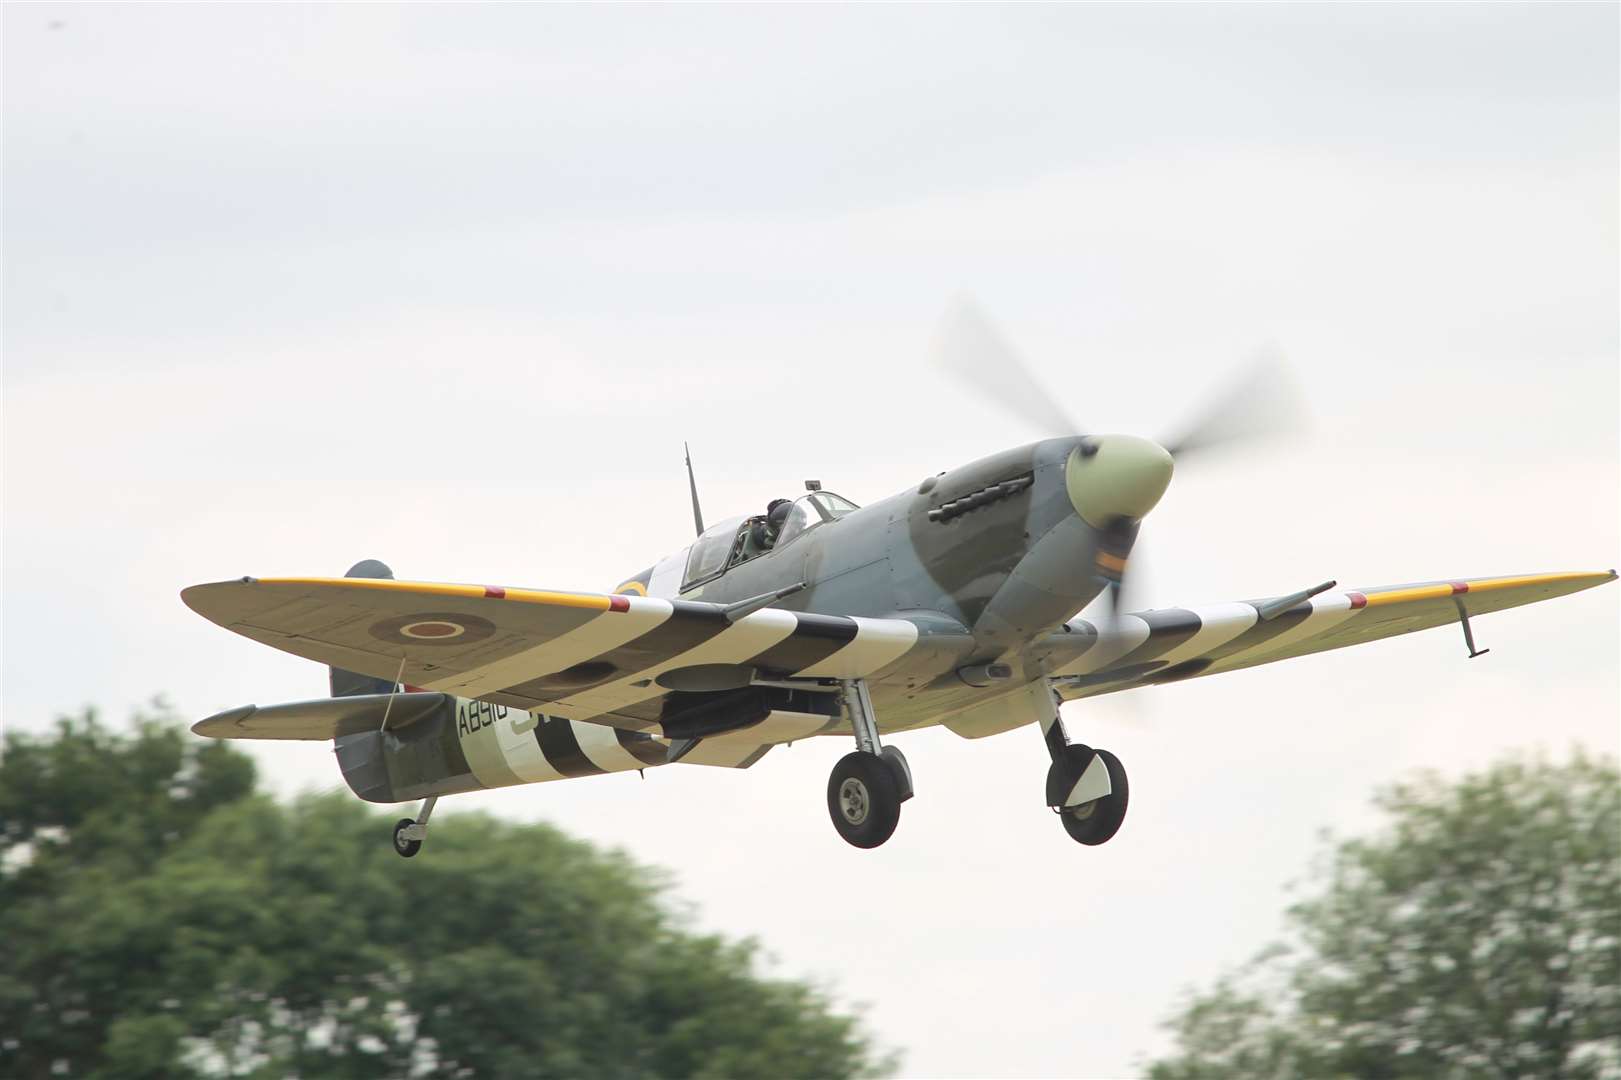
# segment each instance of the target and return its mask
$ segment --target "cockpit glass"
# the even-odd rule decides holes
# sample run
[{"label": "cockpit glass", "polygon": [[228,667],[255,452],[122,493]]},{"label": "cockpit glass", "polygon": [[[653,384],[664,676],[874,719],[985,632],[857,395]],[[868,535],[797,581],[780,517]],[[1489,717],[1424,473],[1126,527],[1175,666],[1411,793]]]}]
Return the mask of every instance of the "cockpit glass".
[{"label": "cockpit glass", "polygon": [[802,496],[794,502],[792,509],[776,540],[776,546],[780,547],[801,533],[822,523],[836,520],[859,508],[848,500],[828,492],[818,492]]},{"label": "cockpit glass", "polygon": [[859,508],[853,503],[841,496],[828,492],[819,492],[809,497],[817,503],[827,520],[835,520]]},{"label": "cockpit glass", "polygon": [[684,582],[690,587],[719,573],[725,565],[743,519],[739,517],[722,522],[710,528],[692,545]]},{"label": "cockpit glass", "polygon": [[795,502],[778,534],[775,546],[781,547],[811,525],[820,523],[820,515],[811,510],[805,497]]}]

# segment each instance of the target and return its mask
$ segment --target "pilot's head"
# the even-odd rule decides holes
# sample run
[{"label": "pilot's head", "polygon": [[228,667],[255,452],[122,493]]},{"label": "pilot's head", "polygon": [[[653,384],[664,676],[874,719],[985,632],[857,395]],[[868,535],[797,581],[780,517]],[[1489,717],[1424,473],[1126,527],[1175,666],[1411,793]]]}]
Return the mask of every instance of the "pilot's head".
[{"label": "pilot's head", "polygon": [[773,499],[768,505],[767,512],[767,528],[773,536],[779,533],[792,510],[793,504],[789,499]]}]

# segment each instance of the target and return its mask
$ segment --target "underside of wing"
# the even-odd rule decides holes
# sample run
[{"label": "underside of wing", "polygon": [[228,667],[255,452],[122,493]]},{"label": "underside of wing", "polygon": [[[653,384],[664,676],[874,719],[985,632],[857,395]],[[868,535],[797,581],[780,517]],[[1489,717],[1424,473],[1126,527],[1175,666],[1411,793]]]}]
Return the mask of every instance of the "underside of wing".
[{"label": "underside of wing", "polygon": [[633,596],[568,593],[362,578],[245,579],[189,587],[181,596],[192,609],[229,630],[301,657],[378,679],[569,719],[673,735],[715,736],[728,722],[715,717],[717,694],[757,725],[774,713],[817,715],[826,710],[805,703],[803,691],[758,686],[759,681],[870,677],[904,657],[916,644],[919,630],[911,621],[821,615],[766,608],[739,615],[718,604]]},{"label": "underside of wing", "polygon": [[1615,571],[1591,573],[1560,573],[1460,580],[1348,590],[1329,590],[1289,606],[1287,597],[1181,609],[1175,608],[1130,614],[1100,627],[1079,619],[1048,640],[1047,669],[1054,686],[1066,700],[1239,669],[1465,621],[1484,614],[1569,594],[1615,580]]}]

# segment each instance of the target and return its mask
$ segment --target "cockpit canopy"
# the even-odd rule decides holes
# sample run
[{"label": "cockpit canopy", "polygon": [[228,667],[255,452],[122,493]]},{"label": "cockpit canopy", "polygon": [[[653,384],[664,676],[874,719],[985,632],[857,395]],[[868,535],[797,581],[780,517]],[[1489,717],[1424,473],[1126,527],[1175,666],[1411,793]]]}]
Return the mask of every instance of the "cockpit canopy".
[{"label": "cockpit canopy", "polygon": [[781,547],[803,532],[823,523],[835,520],[859,509],[856,504],[832,492],[818,491],[803,496],[795,500],[775,542],[775,547]]},{"label": "cockpit canopy", "polygon": [[858,509],[855,503],[831,492],[815,491],[794,500],[776,536],[771,538],[761,527],[763,516],[731,518],[709,527],[690,548],[682,589],[686,590],[718,576],[732,567],[787,545],[804,533],[822,524],[836,520]]}]

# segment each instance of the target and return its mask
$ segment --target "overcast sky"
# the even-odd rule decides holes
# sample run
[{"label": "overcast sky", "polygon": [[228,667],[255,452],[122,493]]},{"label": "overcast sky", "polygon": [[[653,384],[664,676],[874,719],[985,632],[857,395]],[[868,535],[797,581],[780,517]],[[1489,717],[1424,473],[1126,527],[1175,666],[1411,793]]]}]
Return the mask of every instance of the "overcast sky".
[{"label": "overcast sky", "polygon": [[[4,10],[4,724],[30,730],[88,702],[119,718],[157,692],[187,715],[324,694],[324,671],[216,629],[180,605],[182,586],[246,574],[332,574],[374,556],[405,578],[606,589],[690,539],[680,442],[690,439],[710,517],[752,511],[811,477],[861,503],[1036,434],[929,368],[926,343],[950,296],[972,291],[1091,430],[1165,434],[1255,345],[1274,340],[1290,355],[1314,416],[1310,441],[1184,469],[1142,531],[1138,598],[1148,607],[1285,593],[1333,576],[1346,586],[1618,565],[1618,10],[1594,6],[589,7],[9,6]],[[899,737],[918,779],[894,840],[873,853],[847,848],[826,820],[825,781],[843,740],[795,744],[743,772],[684,767],[454,798],[444,805],[550,822],[668,869],[703,926],[763,938],[781,972],[821,979],[921,1076],[1115,1076],[1165,1045],[1157,1025],[1179,999],[1272,938],[1321,828],[1366,829],[1370,790],[1416,767],[1455,773],[1516,749],[1618,748],[1618,589],[1610,587],[1477,622],[1488,656],[1470,662],[1454,629],[1141,692],[1134,715],[1102,700],[1065,711],[1074,737],[1118,751],[1131,774],[1131,816],[1107,848],[1078,848],[1040,805],[1047,755],[1033,729],[970,743],[939,729]],[[328,747],[304,743],[259,753],[274,787],[287,793],[341,784]]]}]

